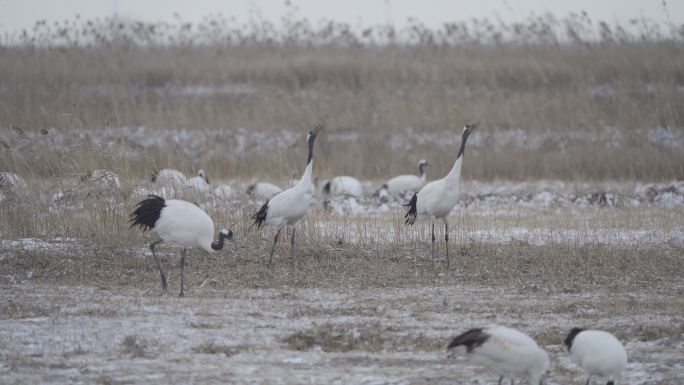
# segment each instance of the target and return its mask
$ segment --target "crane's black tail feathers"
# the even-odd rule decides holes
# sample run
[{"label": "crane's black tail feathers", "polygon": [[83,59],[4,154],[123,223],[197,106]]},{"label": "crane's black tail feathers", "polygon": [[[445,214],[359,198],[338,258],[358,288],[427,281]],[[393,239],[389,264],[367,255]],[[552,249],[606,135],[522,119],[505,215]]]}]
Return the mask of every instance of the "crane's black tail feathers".
[{"label": "crane's black tail feathers", "polygon": [[490,335],[484,332],[482,328],[474,328],[469,330],[454,338],[451,343],[447,346],[447,350],[450,350],[458,346],[464,345],[467,349],[467,352],[472,352],[476,348],[480,346],[489,339]]},{"label": "crane's black tail feathers", "polygon": [[263,224],[266,220],[267,215],[268,211],[268,205],[269,201],[266,201],[259,211],[252,216],[251,219],[254,219],[254,223],[250,226],[250,230],[254,225],[257,225],[257,229],[259,229]]},{"label": "crane's black tail feathers", "polygon": [[137,204],[135,210],[130,215],[131,227],[137,226],[142,228],[143,232],[149,229],[153,229],[160,216],[163,209],[166,206],[164,198],[154,195],[148,195],[148,197]]},{"label": "crane's black tail feathers", "polygon": [[404,217],[406,218],[405,223],[405,225],[412,225],[415,223],[417,216],[417,200],[418,196],[416,192],[412,197],[411,201],[408,204],[402,205],[409,208],[407,212]]}]

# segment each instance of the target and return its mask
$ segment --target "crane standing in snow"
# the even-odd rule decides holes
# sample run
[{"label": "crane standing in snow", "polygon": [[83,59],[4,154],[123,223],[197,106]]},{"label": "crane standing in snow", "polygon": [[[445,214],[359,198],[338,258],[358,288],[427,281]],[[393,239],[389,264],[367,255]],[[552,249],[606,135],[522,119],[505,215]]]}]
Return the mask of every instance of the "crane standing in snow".
[{"label": "crane standing in snow", "polygon": [[448,224],[447,217],[458,201],[459,194],[458,192],[462,163],[467,140],[472,131],[479,126],[480,121],[472,124],[464,126],[460,148],[455,162],[450,172],[443,178],[429,183],[420,189],[420,191],[414,194],[408,206],[408,210],[405,216],[407,225],[413,225],[416,220],[427,219],[431,219],[432,223],[432,256],[434,260],[435,246],[435,226],[434,221],[437,219],[442,219],[445,225],[445,236],[447,269],[449,268],[448,233]]},{"label": "crane standing in snow", "polygon": [[[304,172],[298,184],[290,188],[279,193],[269,200],[264,203],[260,210],[252,216],[255,225],[259,228],[264,224],[266,224],[277,228],[269,258],[268,266],[270,266],[275,248],[280,232],[284,226],[294,224],[306,214],[315,190],[312,174],[313,162],[313,148],[317,134],[323,129],[323,125],[318,125],[314,130],[309,132],[307,137],[308,149],[307,164]],[[294,263],[295,228],[293,225],[291,241],[291,259]]]},{"label": "crane standing in snow", "polygon": [[210,252],[222,250],[225,239],[232,240],[233,234],[231,230],[224,229],[220,231],[218,240],[214,242],[214,223],[206,213],[194,204],[181,200],[166,200],[160,196],[151,195],[137,204],[135,209],[130,215],[131,227],[138,226],[144,231],[151,229],[161,238],[149,245],[160,273],[161,283],[163,291],[167,291],[167,284],[165,275],[155,251],[155,246],[165,242],[182,247],[181,256],[181,275],[180,296],[184,297],[184,270],[187,248],[198,247]]}]

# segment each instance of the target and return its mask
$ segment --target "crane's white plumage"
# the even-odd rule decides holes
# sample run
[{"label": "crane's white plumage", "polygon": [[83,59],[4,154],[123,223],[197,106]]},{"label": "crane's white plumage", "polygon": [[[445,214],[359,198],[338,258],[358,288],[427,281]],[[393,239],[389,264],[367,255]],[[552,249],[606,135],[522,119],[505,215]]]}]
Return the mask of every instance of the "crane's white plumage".
[{"label": "crane's white plumage", "polygon": [[[259,228],[264,224],[272,226],[277,228],[268,264],[270,266],[275,246],[278,240],[279,234],[283,227],[287,225],[293,225],[307,213],[315,190],[312,173],[313,165],[313,148],[317,134],[323,127],[319,125],[315,130],[309,132],[307,139],[308,151],[307,164],[303,175],[298,183],[294,186],[279,193],[265,203],[258,212],[253,215],[254,223]],[[294,261],[294,249],[295,229],[294,226],[292,230],[291,247],[291,257]]]},{"label": "crane's white plumage", "polygon": [[499,385],[504,378],[526,377],[531,385],[540,385],[543,374],[548,370],[549,364],[548,354],[542,349],[537,344],[531,337],[515,329],[501,326],[471,329],[453,339],[447,348],[451,355],[465,352],[472,362],[486,367],[500,376]]},{"label": "crane's white plumage", "polygon": [[9,191],[13,193],[17,193],[27,189],[27,185],[23,178],[16,174],[11,172],[0,172],[0,190],[5,190]]},{"label": "crane's white plumage", "polygon": [[112,171],[103,169],[96,170],[90,171],[80,179],[83,181],[89,183],[96,187],[101,188],[120,188],[121,186],[120,180],[118,175]]},{"label": "crane's white plumage", "polygon": [[564,342],[570,353],[574,362],[582,368],[588,374],[587,384],[589,384],[592,376],[596,375],[604,378],[608,380],[608,385],[613,385],[615,381],[620,379],[627,363],[627,354],[623,345],[618,339],[608,332],[596,330],[586,330],[578,328],[573,328],[568,335]]},{"label": "crane's white plumage", "polygon": [[233,198],[235,194],[234,191],[231,186],[230,186],[226,184],[219,184],[214,188],[213,193],[214,197],[215,197],[222,200],[228,200]]},{"label": "crane's white plumage", "polygon": [[428,162],[422,158],[419,162],[419,175],[401,175],[393,178],[386,182],[383,186],[389,193],[396,196],[404,193],[408,191],[409,192],[414,193],[420,190],[426,182],[426,177],[424,167],[428,166]]},{"label": "crane's white plumage", "polygon": [[361,198],[363,195],[363,186],[359,180],[350,176],[337,176],[324,183],[323,188],[322,187],[324,193],[331,196],[343,196]]},{"label": "crane's white plumage", "polygon": [[199,193],[205,193],[209,192],[210,188],[210,183],[208,178],[204,170],[200,169],[197,174],[198,175],[187,180],[186,187],[190,188]]},{"label": "crane's white plumage", "polygon": [[184,271],[186,251],[189,248],[198,247],[209,252],[219,251],[223,248],[225,239],[232,239],[232,231],[225,229],[221,230],[217,241],[213,241],[214,231],[214,223],[206,213],[194,204],[181,200],[167,200],[158,196],[151,195],[138,203],[134,212],[130,214],[131,227],[138,226],[144,230],[150,229],[156,233],[161,239],[149,245],[160,273],[163,291],[167,289],[166,278],[155,252],[155,246],[163,242],[182,247],[181,258],[181,288],[180,295],[184,296]]},{"label": "crane's white plumage", "polygon": [[171,169],[163,169],[156,172],[152,175],[151,181],[164,186],[173,187],[185,187],[188,181],[185,175],[181,172],[177,170]]},{"label": "crane's white plumage", "polygon": [[281,188],[273,184],[266,182],[259,182],[248,186],[246,192],[248,195],[252,195],[259,199],[264,199],[268,200],[272,198],[279,193],[283,191]]},{"label": "crane's white plumage", "polygon": [[405,216],[407,225],[412,225],[417,220],[428,219],[432,220],[432,253],[434,257],[434,244],[435,240],[434,219],[442,219],[445,225],[445,239],[446,247],[447,269],[449,265],[448,242],[448,226],[447,217],[458,202],[460,176],[466,143],[469,136],[472,132],[481,123],[477,122],[470,125],[466,125],[463,130],[461,143],[458,155],[456,160],[450,171],[445,177],[431,182],[422,187],[412,198],[408,206],[409,208]]}]

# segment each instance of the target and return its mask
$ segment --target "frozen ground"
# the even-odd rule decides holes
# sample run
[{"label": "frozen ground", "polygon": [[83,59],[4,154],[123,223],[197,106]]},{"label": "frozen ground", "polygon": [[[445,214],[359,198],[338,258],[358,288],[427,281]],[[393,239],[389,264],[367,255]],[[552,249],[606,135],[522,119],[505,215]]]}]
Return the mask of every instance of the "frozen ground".
[{"label": "frozen ground", "polygon": [[651,292],[610,293],[606,292],[576,293],[519,292],[514,288],[490,288],[464,285],[378,289],[297,289],[293,288],[265,289],[231,288],[225,291],[193,286],[187,299],[141,289],[24,284],[3,286],[0,310],[0,383],[90,383],[113,384],[183,383],[438,384],[493,384],[498,378],[461,360],[447,360],[444,349],[450,337],[470,327],[496,323],[514,326],[531,334],[550,354],[553,363],[545,384],[583,383],[583,378],[560,344],[569,329],[578,325],[611,330],[623,340],[630,355],[624,384],[675,384],[684,381],[684,353],[681,286],[668,295]]},{"label": "frozen ground", "polygon": [[[126,216],[137,197],[124,193],[100,194],[85,189],[53,201],[49,189],[38,200],[9,197],[2,203],[18,228],[38,229],[43,220],[61,226],[49,235],[0,239],[0,384],[294,383],[327,384],[495,384],[498,377],[460,360],[447,360],[445,349],[450,337],[471,327],[496,323],[516,327],[532,335],[551,354],[552,368],[545,379],[547,385],[585,382],[560,343],[574,325],[609,330],[625,343],[630,359],[624,384],[684,384],[684,198],[683,184],[565,183],[553,180],[524,183],[464,183],[461,203],[451,216],[452,269],[444,272],[443,242],[439,241],[437,263],[430,261],[428,223],[404,227],[402,200],[319,198],[299,228],[296,271],[289,270],[287,241],[277,246],[273,270],[264,266],[272,237],[268,230],[249,230],[249,216],[262,202],[241,196],[227,202],[194,196],[218,223],[235,224],[236,244],[217,254],[190,253],[187,298],[178,298],[178,249],[163,247],[158,251],[169,278],[169,294],[160,294],[157,272],[145,244],[151,239],[125,229]],[[85,219],[98,232],[68,230]],[[113,213],[103,219],[98,212]]]}]

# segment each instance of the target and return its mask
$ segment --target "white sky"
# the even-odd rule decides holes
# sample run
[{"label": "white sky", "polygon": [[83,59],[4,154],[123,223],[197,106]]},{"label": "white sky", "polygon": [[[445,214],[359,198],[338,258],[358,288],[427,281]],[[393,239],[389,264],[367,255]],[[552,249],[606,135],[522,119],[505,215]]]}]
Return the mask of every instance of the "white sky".
[{"label": "white sky", "polygon": [[[324,18],[350,23],[354,25],[372,25],[390,22],[400,28],[409,17],[416,18],[433,28],[444,22],[479,17],[499,18],[507,22],[522,20],[533,13],[540,14],[549,11],[559,16],[586,11],[592,19],[624,23],[630,19],[644,17],[661,23],[668,20],[662,0],[453,0],[340,0],[336,1],[322,0],[291,0],[299,9],[299,15],[314,21]],[[116,13],[120,15],[147,21],[173,20],[173,13],[179,13],[184,20],[194,22],[209,14],[221,13],[226,16],[235,16],[240,22],[249,20],[250,11],[258,10],[264,19],[278,21],[286,12],[285,0],[92,0],[0,0],[0,33],[14,32],[25,28],[30,29],[37,20],[45,19],[49,21],[71,19],[78,13],[84,18],[102,17]],[[666,3],[670,20],[678,24],[684,24],[684,0],[670,0]]]}]

